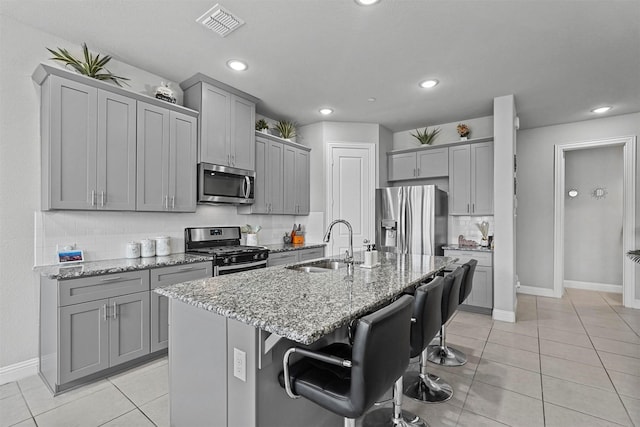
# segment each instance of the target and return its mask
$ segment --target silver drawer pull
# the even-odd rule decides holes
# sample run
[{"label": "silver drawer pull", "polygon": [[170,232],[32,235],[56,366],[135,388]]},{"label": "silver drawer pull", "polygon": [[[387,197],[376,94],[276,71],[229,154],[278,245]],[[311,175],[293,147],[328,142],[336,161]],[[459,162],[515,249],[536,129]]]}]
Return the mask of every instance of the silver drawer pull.
[{"label": "silver drawer pull", "polygon": [[117,319],[117,305],[115,301],[113,303],[113,318],[114,320]]},{"label": "silver drawer pull", "polygon": [[119,276],[115,277],[112,277],[99,279],[101,280],[99,281],[107,282],[112,281],[116,281],[121,279],[121,277]]},{"label": "silver drawer pull", "polygon": [[103,320],[106,321],[108,316],[107,315],[107,305],[105,304],[103,304],[102,308],[104,313],[103,316]]},{"label": "silver drawer pull", "polygon": [[186,271],[193,270],[194,267],[192,266],[188,267],[183,267],[178,270],[180,271]]}]

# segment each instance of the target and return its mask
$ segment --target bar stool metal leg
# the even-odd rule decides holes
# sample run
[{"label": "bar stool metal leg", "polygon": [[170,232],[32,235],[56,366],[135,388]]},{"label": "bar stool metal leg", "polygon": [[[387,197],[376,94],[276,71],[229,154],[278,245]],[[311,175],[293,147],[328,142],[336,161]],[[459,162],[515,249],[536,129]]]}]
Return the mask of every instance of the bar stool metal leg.
[{"label": "bar stool metal leg", "polygon": [[442,325],[440,333],[440,345],[432,345],[428,346],[428,360],[433,363],[445,366],[462,366],[467,362],[467,358],[465,354],[459,350],[451,347],[447,347],[446,342],[446,334],[445,325]]},{"label": "bar stool metal leg", "polygon": [[420,356],[420,372],[409,372],[404,375],[406,385],[404,389],[404,394],[412,399],[429,403],[439,403],[449,400],[453,395],[453,390],[451,386],[435,375],[427,373],[428,354],[428,350],[424,349]]},{"label": "bar stool metal leg", "polygon": [[393,404],[392,408],[381,408],[373,411],[366,415],[362,424],[363,427],[393,427],[397,426],[402,427],[430,427],[421,417],[407,411],[403,411],[402,407],[403,385],[403,379],[401,376],[394,385],[393,394]]}]

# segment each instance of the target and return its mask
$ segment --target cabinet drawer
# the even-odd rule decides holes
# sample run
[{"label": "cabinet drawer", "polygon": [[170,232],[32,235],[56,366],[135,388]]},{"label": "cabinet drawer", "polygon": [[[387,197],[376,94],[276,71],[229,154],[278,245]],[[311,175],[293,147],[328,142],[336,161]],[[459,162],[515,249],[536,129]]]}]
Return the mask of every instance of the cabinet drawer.
[{"label": "cabinet drawer", "polygon": [[298,255],[296,251],[285,251],[287,252],[273,253],[269,254],[268,262],[267,267],[280,265],[291,264],[296,263],[298,259]]},{"label": "cabinet drawer", "polygon": [[300,262],[324,257],[324,248],[314,248],[310,249],[298,250],[298,261],[301,261]]},{"label": "cabinet drawer", "polygon": [[443,251],[445,256],[459,258],[455,265],[461,265],[466,263],[471,259],[476,259],[478,262],[478,266],[492,267],[492,253],[488,252],[472,251],[447,250]]},{"label": "cabinet drawer", "polygon": [[158,268],[150,270],[151,289],[174,284],[184,282],[206,278],[213,276],[213,266],[212,262],[208,261],[204,262],[167,267]]},{"label": "cabinet drawer", "polygon": [[91,301],[149,290],[149,274],[148,270],[127,272],[59,281],[58,292],[58,296],[59,306],[63,306]]}]

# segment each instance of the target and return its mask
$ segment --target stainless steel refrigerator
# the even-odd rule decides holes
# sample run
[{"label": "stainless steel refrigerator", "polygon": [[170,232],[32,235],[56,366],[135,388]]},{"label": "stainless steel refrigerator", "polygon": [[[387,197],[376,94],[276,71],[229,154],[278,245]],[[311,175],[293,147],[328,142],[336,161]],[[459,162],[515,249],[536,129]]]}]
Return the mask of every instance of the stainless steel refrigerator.
[{"label": "stainless steel refrigerator", "polygon": [[442,246],[447,243],[447,232],[448,208],[447,193],[433,185],[390,187],[376,190],[376,244],[379,250],[407,254],[443,255]]}]

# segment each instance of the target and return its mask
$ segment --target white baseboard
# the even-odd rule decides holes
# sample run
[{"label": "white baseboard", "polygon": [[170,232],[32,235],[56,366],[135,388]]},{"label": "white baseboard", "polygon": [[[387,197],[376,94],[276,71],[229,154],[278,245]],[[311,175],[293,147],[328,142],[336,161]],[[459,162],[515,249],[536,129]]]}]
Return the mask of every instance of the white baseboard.
[{"label": "white baseboard", "polygon": [[0,385],[19,380],[29,376],[37,374],[38,370],[38,358],[35,358],[28,360],[4,367],[0,368]]},{"label": "white baseboard", "polygon": [[554,289],[536,287],[534,286],[520,286],[517,290],[518,293],[526,294],[530,295],[548,297],[554,297]]},{"label": "white baseboard", "polygon": [[596,291],[614,293],[618,293],[622,294],[623,290],[622,285],[607,284],[603,283],[589,282],[568,280],[564,280],[563,285],[565,288],[569,288],[589,290]]},{"label": "white baseboard", "polygon": [[516,313],[513,311],[499,310],[494,308],[493,311],[492,316],[494,320],[496,320],[506,322],[515,323],[516,321]]}]

